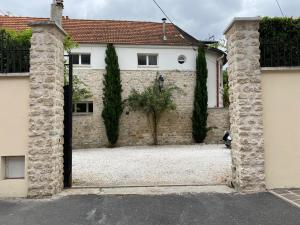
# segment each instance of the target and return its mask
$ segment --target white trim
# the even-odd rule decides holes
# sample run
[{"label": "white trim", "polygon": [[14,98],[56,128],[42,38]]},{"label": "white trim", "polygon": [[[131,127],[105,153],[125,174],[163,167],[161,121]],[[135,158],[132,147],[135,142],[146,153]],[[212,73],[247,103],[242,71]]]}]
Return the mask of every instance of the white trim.
[{"label": "white trim", "polygon": [[300,70],[300,66],[296,66],[294,67],[261,67],[261,70],[264,71],[291,71]]},{"label": "white trim", "polygon": [[257,22],[261,20],[263,18],[259,17],[234,17],[232,21],[230,23],[226,28],[223,33],[224,35],[230,30],[234,23],[239,22],[254,22],[258,21]]},{"label": "white trim", "polygon": [[30,73],[28,72],[24,72],[26,73],[0,73],[0,77],[29,77],[30,75]]}]

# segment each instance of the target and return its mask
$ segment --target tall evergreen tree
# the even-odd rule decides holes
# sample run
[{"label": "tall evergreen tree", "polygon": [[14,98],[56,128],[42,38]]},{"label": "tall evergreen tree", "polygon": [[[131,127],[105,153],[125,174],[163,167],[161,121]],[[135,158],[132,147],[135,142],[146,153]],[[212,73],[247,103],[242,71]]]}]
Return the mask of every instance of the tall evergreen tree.
[{"label": "tall evergreen tree", "polygon": [[192,119],[193,135],[194,140],[198,143],[202,143],[204,140],[206,136],[207,132],[207,106],[208,102],[207,83],[207,65],[205,55],[205,51],[203,46],[198,47],[198,55],[196,61],[196,84],[194,94],[194,107]]},{"label": "tall evergreen tree", "polygon": [[123,110],[121,92],[122,94],[122,88],[120,75],[120,71],[118,62],[118,58],[113,44],[107,44],[105,63],[106,61],[106,73],[104,76],[103,86],[104,84],[103,93],[103,105],[104,107],[102,113],[102,118],[103,118],[106,130],[106,134],[110,145],[114,146],[117,142],[119,134],[119,120]]}]

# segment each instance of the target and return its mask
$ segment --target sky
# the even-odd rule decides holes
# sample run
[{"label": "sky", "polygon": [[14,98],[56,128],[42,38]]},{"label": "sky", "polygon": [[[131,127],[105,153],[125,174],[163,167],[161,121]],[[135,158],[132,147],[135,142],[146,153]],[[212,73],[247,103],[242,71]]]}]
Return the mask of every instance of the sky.
[{"label": "sky", "polygon": [[[251,16],[282,16],[280,10],[275,0],[183,0],[156,0],[160,6],[164,9],[170,19],[178,26],[196,38],[202,40],[207,40],[214,35],[215,40],[220,40],[226,27],[234,17]],[[64,15],[71,18],[84,19],[102,19],[125,20],[132,20],[160,22],[163,17],[165,17],[152,0],[64,0]],[[19,16],[49,17],[51,0],[0,0],[0,11],[8,11],[14,15]],[[300,0],[278,0],[285,15],[289,17],[300,17]]]}]

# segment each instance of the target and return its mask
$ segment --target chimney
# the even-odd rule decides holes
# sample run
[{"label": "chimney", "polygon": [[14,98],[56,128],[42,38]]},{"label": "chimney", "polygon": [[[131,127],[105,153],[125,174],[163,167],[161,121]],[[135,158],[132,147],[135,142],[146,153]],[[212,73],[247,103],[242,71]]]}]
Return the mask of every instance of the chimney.
[{"label": "chimney", "polygon": [[163,24],[163,40],[166,41],[167,40],[166,31],[166,21],[167,19],[166,18],[162,18]]},{"label": "chimney", "polygon": [[62,15],[64,6],[63,4],[63,0],[53,0],[53,3],[51,5],[51,10],[50,21],[52,21],[56,23],[59,27],[62,27]]}]

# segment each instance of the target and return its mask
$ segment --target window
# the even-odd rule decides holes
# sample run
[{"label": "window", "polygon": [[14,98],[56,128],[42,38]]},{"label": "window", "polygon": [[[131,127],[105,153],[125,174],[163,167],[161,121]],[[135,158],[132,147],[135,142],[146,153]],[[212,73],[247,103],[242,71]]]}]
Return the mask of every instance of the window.
[{"label": "window", "polygon": [[74,53],[73,55],[72,53],[73,64],[76,65],[90,65],[91,63],[91,54],[83,53],[85,54],[80,54]]},{"label": "window", "polygon": [[149,65],[157,65],[157,55],[149,55],[148,57]]},{"label": "window", "polygon": [[5,156],[7,157],[3,157],[5,166],[5,179],[24,179],[25,173],[25,157],[23,156]]},{"label": "window", "polygon": [[158,55],[156,54],[138,54],[138,66],[157,66],[158,64]]},{"label": "window", "polygon": [[93,113],[93,102],[78,102],[73,104],[72,109],[73,113],[84,114],[88,114]]},{"label": "window", "polygon": [[184,64],[186,60],[186,57],[184,55],[180,55],[178,58],[178,63],[180,64]]},{"label": "window", "polygon": [[147,56],[145,55],[138,55],[138,65],[147,65]]},{"label": "window", "polygon": [[81,64],[84,65],[90,65],[90,54],[82,54],[81,57]]},{"label": "window", "polygon": [[72,58],[73,64],[79,64],[79,55],[77,54],[72,54]]}]

